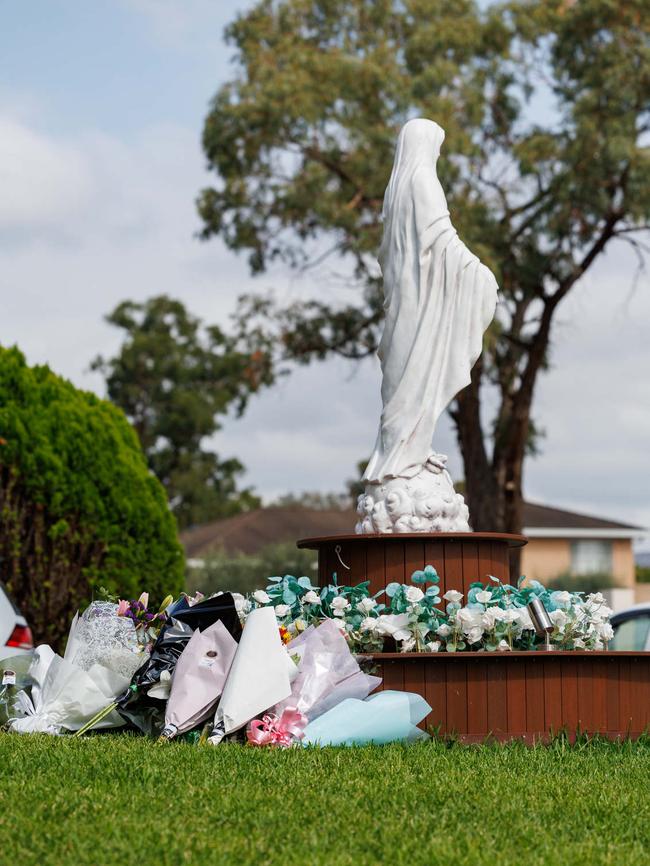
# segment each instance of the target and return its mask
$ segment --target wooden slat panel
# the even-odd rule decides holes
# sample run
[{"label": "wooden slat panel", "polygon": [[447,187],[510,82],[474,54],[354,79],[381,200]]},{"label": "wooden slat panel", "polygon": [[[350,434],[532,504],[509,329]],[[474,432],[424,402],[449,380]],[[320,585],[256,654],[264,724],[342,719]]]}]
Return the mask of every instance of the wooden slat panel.
[{"label": "wooden slat panel", "polygon": [[460,543],[454,542],[445,542],[444,547],[445,590],[446,591],[453,589],[464,593],[463,584],[463,576],[462,547]]},{"label": "wooden slat panel", "polygon": [[498,541],[494,541],[490,543],[492,561],[490,571],[490,573],[504,583],[510,583],[509,564],[509,551],[507,545]]},{"label": "wooden slat panel", "polygon": [[578,660],[575,666],[577,684],[578,706],[578,721],[580,730],[589,731],[597,730],[594,719],[593,680],[592,681],[593,669],[591,659],[582,658]]},{"label": "wooden slat panel", "polygon": [[[385,559],[385,546],[383,542],[372,540],[367,542],[366,565],[366,576],[370,581],[370,593],[374,594],[385,588],[386,584]],[[379,600],[384,600],[382,596]]]},{"label": "wooden slat panel", "polygon": [[467,662],[456,660],[448,665],[447,676],[447,733],[466,734],[468,721],[467,714]]},{"label": "wooden slat panel", "polygon": [[594,656],[591,675],[593,720],[592,729],[595,732],[604,733],[607,729],[607,688],[608,666],[606,660],[600,659],[596,656]]},{"label": "wooden slat panel", "polygon": [[532,654],[530,659],[525,661],[526,699],[526,731],[533,736],[538,736],[544,733],[546,729],[545,722],[545,702],[543,672],[543,663],[540,658]]},{"label": "wooden slat panel", "polygon": [[404,543],[396,542],[391,542],[385,546],[385,573],[386,585],[391,582],[397,582],[401,584],[405,582],[405,574]]},{"label": "wooden slat panel", "polygon": [[474,543],[463,542],[462,547],[463,575],[463,591],[466,597],[471,583],[477,581],[480,573],[478,544]]},{"label": "wooden slat panel", "polygon": [[606,684],[606,728],[607,732],[611,733],[620,731],[620,708],[619,691],[620,659],[611,657],[606,660],[608,668],[608,672]]},{"label": "wooden slat panel", "polygon": [[557,662],[561,666],[562,689],[562,715],[563,727],[565,727],[570,735],[574,735],[578,727],[579,718],[578,703],[577,680],[575,664],[574,660],[569,660],[563,658]]},{"label": "wooden slat panel", "polygon": [[483,663],[473,663],[467,665],[467,732],[471,735],[478,735],[485,737],[489,733],[488,718],[487,664]]},{"label": "wooden slat panel", "polygon": [[557,734],[563,726],[562,715],[562,686],[560,664],[550,659],[541,660],[544,680],[544,718],[546,731],[550,734]]},{"label": "wooden slat panel", "polygon": [[409,584],[412,573],[417,570],[421,570],[425,564],[425,546],[424,542],[408,541],[404,543],[404,582]]},{"label": "wooden slat panel", "polygon": [[632,680],[632,661],[628,658],[620,660],[619,687],[619,719],[620,731],[624,737],[633,731],[634,708],[636,683]]},{"label": "wooden slat panel", "polygon": [[441,542],[431,542],[427,541],[425,544],[425,565],[432,565],[436,570],[440,578],[440,585],[441,596],[446,591],[445,584],[445,572],[444,547]]},{"label": "wooden slat panel", "polygon": [[498,738],[508,730],[508,708],[507,685],[507,673],[505,664],[496,660],[490,660],[486,662],[487,686],[487,720],[488,732]]},{"label": "wooden slat panel", "polygon": [[507,704],[508,718],[508,732],[512,734],[520,734],[526,731],[526,679],[524,665],[520,660],[511,659],[503,662],[506,668],[508,700]]},{"label": "wooden slat panel", "polygon": [[400,661],[386,661],[384,667],[383,686],[384,690],[404,690],[404,685],[405,663]]},{"label": "wooden slat panel", "polygon": [[[420,695],[426,699],[425,672],[425,663],[422,661],[415,661],[404,663],[404,687],[405,691],[415,693]],[[426,729],[426,719],[419,724],[419,728]]]},{"label": "wooden slat panel", "polygon": [[638,658],[633,660],[632,665],[632,673],[634,680],[638,685],[637,705],[638,709],[638,721],[636,731],[645,731],[650,728],[650,661],[645,658]]},{"label": "wooden slat panel", "polygon": [[367,543],[361,542],[342,545],[341,560],[351,568],[346,569],[339,564],[339,583],[351,584],[355,585],[367,579]]},{"label": "wooden slat panel", "polygon": [[489,575],[493,573],[492,556],[492,546],[490,542],[478,542],[478,573],[476,579],[481,581],[484,585],[489,582]]},{"label": "wooden slat panel", "polygon": [[447,699],[447,691],[446,676],[448,668],[446,663],[432,663],[425,664],[425,692],[424,697],[432,708],[432,712],[427,718],[427,725],[444,734],[448,729],[446,715]]}]

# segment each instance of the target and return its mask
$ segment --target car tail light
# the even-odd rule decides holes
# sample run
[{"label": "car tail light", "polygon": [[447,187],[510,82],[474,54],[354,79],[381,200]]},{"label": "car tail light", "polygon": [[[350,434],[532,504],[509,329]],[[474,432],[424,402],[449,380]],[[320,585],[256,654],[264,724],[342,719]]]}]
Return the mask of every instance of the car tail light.
[{"label": "car tail light", "polygon": [[33,649],[33,638],[30,628],[26,626],[16,625],[7,642],[6,646],[23,649]]}]

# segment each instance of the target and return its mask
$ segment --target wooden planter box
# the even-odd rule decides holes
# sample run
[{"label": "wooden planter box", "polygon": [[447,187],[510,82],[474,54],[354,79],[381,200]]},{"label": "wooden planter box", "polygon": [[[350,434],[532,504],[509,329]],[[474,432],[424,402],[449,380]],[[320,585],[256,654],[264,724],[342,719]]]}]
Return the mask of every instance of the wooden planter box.
[{"label": "wooden planter box", "polygon": [[380,688],[411,691],[421,694],[433,708],[422,727],[432,727],[444,735],[456,735],[464,743],[481,742],[490,737],[500,740],[520,739],[529,743],[547,739],[564,729],[572,739],[577,732],[603,735],[611,739],[629,737],[635,740],[650,727],[650,653],[557,651],[548,653],[536,652],[382,653],[372,656],[384,683]]},{"label": "wooden planter box", "polygon": [[413,572],[429,564],[435,567],[440,577],[441,594],[450,589],[466,593],[471,583],[478,580],[486,582],[490,574],[507,583],[510,579],[509,568],[509,549],[525,545],[527,540],[524,536],[498,533],[415,533],[388,535],[345,535],[303,539],[297,542],[298,547],[318,550],[319,562],[319,585],[326,585],[332,581],[332,574],[336,573],[340,584],[354,584],[369,579],[371,594],[383,589],[389,582],[408,583]]},{"label": "wooden planter box", "polygon": [[[547,653],[536,652],[382,653],[373,656],[385,689],[407,690],[421,694],[433,708],[422,727],[433,727],[444,735],[456,735],[464,742],[480,742],[491,736],[499,740],[520,739],[530,743],[564,730],[572,738],[578,732],[608,736],[638,738],[650,725],[650,653],[560,651]],[[452,588],[466,594],[472,581],[486,582],[489,574],[509,583],[509,550],[527,544],[525,536],[495,533],[415,534],[384,535],[344,535],[299,540],[298,547],[319,550],[319,585],[329,584],[335,571],[340,584],[354,584],[369,579],[371,593],[376,593],[391,582],[408,583],[413,571],[432,564],[439,574],[441,594]]]}]

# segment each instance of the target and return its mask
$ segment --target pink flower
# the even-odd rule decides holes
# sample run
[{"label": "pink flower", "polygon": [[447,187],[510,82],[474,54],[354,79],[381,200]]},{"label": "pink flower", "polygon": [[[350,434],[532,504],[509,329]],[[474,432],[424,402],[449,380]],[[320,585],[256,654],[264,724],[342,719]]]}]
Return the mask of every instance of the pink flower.
[{"label": "pink flower", "polygon": [[117,607],[117,616],[124,616],[129,611],[130,607],[130,602],[125,600],[120,600]]},{"label": "pink flower", "polygon": [[147,592],[143,592],[139,598],[138,601],[142,604],[145,609],[148,607],[149,598],[149,594]]}]

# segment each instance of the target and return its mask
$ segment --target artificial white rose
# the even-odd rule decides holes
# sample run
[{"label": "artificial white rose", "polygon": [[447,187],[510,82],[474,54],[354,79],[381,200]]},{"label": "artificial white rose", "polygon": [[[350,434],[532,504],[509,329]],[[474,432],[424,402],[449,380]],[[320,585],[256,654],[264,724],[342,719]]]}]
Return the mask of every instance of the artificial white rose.
[{"label": "artificial white rose", "polygon": [[485,630],[489,630],[493,629],[499,617],[497,611],[499,611],[499,608],[492,606],[483,612],[481,622],[482,625]]},{"label": "artificial white rose", "polygon": [[467,633],[467,639],[470,644],[474,644],[479,642],[483,636],[483,631],[480,626],[471,628]]},{"label": "artificial white rose", "polygon": [[584,641],[580,638],[575,638],[574,641],[574,648],[577,649],[585,649],[586,645]]},{"label": "artificial white rose", "polygon": [[463,594],[455,590],[449,590],[443,595],[443,599],[451,603],[457,603],[463,598]]},{"label": "artificial white rose", "polygon": [[363,613],[367,613],[373,610],[377,606],[377,602],[374,598],[366,597],[357,603],[356,607],[359,611]]},{"label": "artificial white rose", "polygon": [[413,651],[416,645],[415,638],[410,636],[404,639],[400,647],[400,652],[409,652]]},{"label": "artificial white rose", "polygon": [[517,611],[518,620],[518,624],[522,630],[534,630],[534,626],[527,608],[518,608]]},{"label": "artificial white rose", "polygon": [[282,604],[275,606],[275,612],[277,617],[281,618],[285,616],[289,613],[291,609],[290,605],[286,604]]},{"label": "artificial white rose", "polygon": [[592,593],[587,596],[586,601],[591,603],[595,605],[601,605],[605,603],[605,598],[601,592],[595,592],[597,593]]},{"label": "artificial white rose", "polygon": [[263,590],[258,590],[253,593],[254,600],[260,604],[267,604],[270,600],[270,596]]},{"label": "artificial white rose", "polygon": [[442,624],[436,629],[436,633],[441,637],[445,638],[449,636],[451,632],[451,628],[446,624]]},{"label": "artificial white rose", "polygon": [[344,611],[350,608],[350,604],[348,600],[341,596],[336,596],[332,601],[330,605],[332,609],[336,615],[343,615]]},{"label": "artificial white rose", "polygon": [[551,600],[556,607],[566,608],[570,606],[572,599],[571,594],[567,591],[553,591],[550,596]]},{"label": "artificial white rose", "polygon": [[498,650],[503,651],[509,651],[510,647],[507,641],[502,639],[498,645]]},{"label": "artificial white rose", "polygon": [[376,630],[377,626],[378,620],[372,617],[366,617],[361,623],[359,628],[363,632],[371,632]]},{"label": "artificial white rose", "polygon": [[234,592],[232,595],[235,606],[237,613],[244,613],[248,612],[250,604],[246,598],[242,594]]},{"label": "artificial white rose", "polygon": [[420,602],[424,597],[424,592],[419,588],[415,586],[409,586],[406,588],[405,595],[406,599],[409,603],[414,604]]},{"label": "artificial white rose", "polygon": [[483,612],[479,609],[462,608],[457,613],[456,618],[464,632],[467,632],[472,629],[481,627]]},{"label": "artificial white rose", "polygon": [[432,652],[439,652],[441,645],[442,645],[440,641],[434,641],[428,642],[425,646],[427,651]]},{"label": "artificial white rose", "polygon": [[393,614],[383,615],[378,618],[376,627],[377,633],[393,637],[397,641],[401,641],[407,639],[411,636],[411,632],[409,628],[409,618],[407,613]]},{"label": "artificial white rose", "polygon": [[564,611],[560,609],[549,612],[549,617],[554,626],[561,630],[565,627],[568,622],[568,617]]},{"label": "artificial white rose", "polygon": [[476,594],[476,599],[479,603],[486,604],[489,602],[492,597],[492,593],[488,590],[482,590]]},{"label": "artificial white rose", "polygon": [[302,600],[304,604],[316,604],[320,603],[320,598],[317,592],[310,590],[305,595]]},{"label": "artificial white rose", "polygon": [[602,640],[608,641],[614,638],[614,632],[613,628],[610,623],[606,622],[601,622],[603,623],[598,623],[596,629],[599,636]]}]

